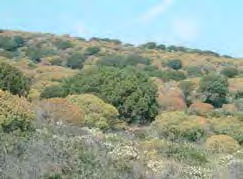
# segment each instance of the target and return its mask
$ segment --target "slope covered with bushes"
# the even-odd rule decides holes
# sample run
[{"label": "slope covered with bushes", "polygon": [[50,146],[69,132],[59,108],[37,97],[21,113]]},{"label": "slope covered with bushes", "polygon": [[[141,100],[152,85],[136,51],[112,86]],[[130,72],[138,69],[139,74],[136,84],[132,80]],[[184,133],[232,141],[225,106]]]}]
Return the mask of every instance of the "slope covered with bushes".
[{"label": "slope covered with bushes", "polygon": [[151,42],[137,46],[123,43],[115,39],[92,38],[88,40],[67,35],[59,36],[48,34],[1,30],[0,35],[0,163],[0,178],[14,179],[19,178],[55,179],[84,178],[106,179],[175,178],[196,178],[200,179],[217,178],[241,179],[243,175],[243,60],[207,51],[174,46],[168,46]]}]

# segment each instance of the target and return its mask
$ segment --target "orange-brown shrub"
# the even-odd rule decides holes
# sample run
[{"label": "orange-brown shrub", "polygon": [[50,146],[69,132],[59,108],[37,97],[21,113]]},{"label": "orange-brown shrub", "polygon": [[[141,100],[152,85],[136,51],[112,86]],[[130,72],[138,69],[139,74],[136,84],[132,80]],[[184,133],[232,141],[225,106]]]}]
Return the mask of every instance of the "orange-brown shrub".
[{"label": "orange-brown shrub", "polygon": [[225,112],[233,113],[238,111],[238,109],[236,105],[234,104],[224,104],[222,107]]},{"label": "orange-brown shrub", "polygon": [[51,98],[53,99],[48,99],[41,101],[39,105],[38,104],[38,109],[42,111],[44,117],[45,117],[51,120],[58,121],[68,122],[71,123],[81,125],[84,123],[84,118],[85,114],[84,111],[74,104],[71,103],[65,99],[59,98]]},{"label": "orange-brown shrub", "polygon": [[210,126],[209,119],[206,118],[201,116],[195,116],[195,119],[199,125],[203,127],[205,130]]},{"label": "orange-brown shrub", "polygon": [[163,86],[165,85],[160,85],[158,88],[158,94],[157,101],[159,105],[160,110],[163,111],[169,111],[184,110],[188,107],[187,106],[185,102],[184,95],[182,91],[182,90],[177,87],[173,86],[176,85],[176,84],[170,84],[173,85],[169,87]]},{"label": "orange-brown shrub", "polygon": [[208,114],[206,113],[212,112],[214,109],[214,107],[210,104],[200,102],[196,102],[192,104],[189,109],[189,112],[193,114],[199,115],[203,116]]},{"label": "orange-brown shrub", "polygon": [[157,99],[157,103],[158,101],[160,111],[174,111],[185,110],[187,108],[186,104],[184,100],[178,97],[174,97],[166,96],[162,94],[160,94]]}]

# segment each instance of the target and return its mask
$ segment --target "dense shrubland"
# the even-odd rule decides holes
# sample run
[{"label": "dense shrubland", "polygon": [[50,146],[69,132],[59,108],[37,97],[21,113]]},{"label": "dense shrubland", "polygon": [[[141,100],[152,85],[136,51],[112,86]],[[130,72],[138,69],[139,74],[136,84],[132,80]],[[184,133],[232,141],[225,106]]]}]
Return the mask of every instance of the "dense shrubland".
[{"label": "dense shrubland", "polygon": [[154,84],[150,81],[148,76],[144,73],[135,68],[131,68],[119,69],[107,67],[89,68],[91,69],[84,70],[80,73],[72,78],[67,79],[63,82],[62,86],[65,95],[72,94],[76,94],[91,93],[96,95],[100,97],[107,102],[113,105],[118,109],[120,118],[130,123],[145,123],[149,122],[153,120],[157,113],[156,88]]},{"label": "dense shrubland", "polygon": [[92,38],[88,40],[66,36],[58,36],[47,34],[7,31],[3,30],[0,33],[0,165],[0,178],[14,179],[19,178],[67,179],[72,178],[95,178],[103,179],[132,178],[136,179],[143,178],[218,178],[241,179],[243,175],[243,99],[242,60],[220,55],[214,52],[191,49],[183,47],[159,45],[151,41],[138,47],[128,44],[123,44],[119,40],[111,39]]}]

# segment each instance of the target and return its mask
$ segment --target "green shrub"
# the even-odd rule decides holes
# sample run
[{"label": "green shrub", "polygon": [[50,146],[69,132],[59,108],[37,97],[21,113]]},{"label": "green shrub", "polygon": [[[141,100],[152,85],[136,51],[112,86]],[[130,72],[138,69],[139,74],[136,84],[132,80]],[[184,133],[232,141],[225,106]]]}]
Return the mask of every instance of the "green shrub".
[{"label": "green shrub", "polygon": [[93,68],[83,71],[74,77],[64,81],[64,89],[67,94],[74,94],[91,93],[95,94],[100,97],[105,101],[109,103],[114,105],[118,110],[120,114],[120,117],[128,122],[135,122],[144,123],[149,122],[153,120],[157,113],[157,107],[156,96],[157,90],[155,86],[146,74],[142,72],[135,68],[129,68],[121,69],[106,67],[102,67],[100,68]]},{"label": "green shrub", "polygon": [[166,81],[174,80],[175,81],[179,81],[184,80],[186,79],[186,75],[185,73],[181,71],[171,70],[167,70],[163,72],[162,79]]},{"label": "green shrub", "polygon": [[149,76],[153,77],[164,78],[164,74],[166,74],[161,70],[160,70],[154,66],[150,65],[149,66],[145,66],[143,69]]},{"label": "green shrub", "polygon": [[241,90],[237,91],[234,97],[236,99],[243,99],[243,90],[239,89]]},{"label": "green shrub", "polygon": [[197,121],[197,117],[195,116],[188,116],[183,112],[166,112],[157,116],[155,121],[152,124],[152,130],[156,132],[159,136],[168,138],[168,139],[177,141],[184,140],[193,141],[197,141],[203,139],[205,136],[205,131],[202,125]]},{"label": "green shrub", "polygon": [[21,71],[16,68],[5,62],[1,62],[0,60],[0,89],[9,91],[13,94],[17,94],[21,96],[26,96],[30,89],[30,79],[29,79],[26,77],[24,75]]},{"label": "green shrub", "polygon": [[97,66],[108,66],[120,68],[124,68],[128,66],[135,66],[139,64],[149,65],[150,64],[150,60],[141,56],[135,54],[131,54],[129,55],[125,55],[127,56],[121,55],[112,55],[106,56],[100,59],[97,64],[99,65]]},{"label": "green shrub", "polygon": [[47,98],[45,99],[50,98],[63,97],[65,96],[63,87],[60,85],[55,85],[53,86],[46,87],[42,92],[41,91],[40,98],[44,99],[42,98]]},{"label": "green shrub", "polygon": [[149,65],[151,63],[150,60],[150,59],[144,57],[136,54],[130,54],[125,57],[126,58],[126,62],[127,66],[137,66],[135,65],[140,64]]},{"label": "green shrub", "polygon": [[8,51],[14,51],[18,48],[24,45],[25,41],[24,40],[21,36],[5,36],[1,35],[0,38],[0,48],[1,48]]},{"label": "green shrub", "polygon": [[188,96],[195,88],[195,84],[191,81],[181,81],[179,84],[179,86],[185,95],[186,96]]},{"label": "green shrub", "polygon": [[201,77],[203,74],[202,68],[197,66],[188,66],[190,67],[186,67],[185,69],[189,77]]},{"label": "green shrub", "polygon": [[178,51],[177,47],[173,45],[169,46],[167,48],[168,53],[169,52],[173,52],[171,53]]},{"label": "green shrub", "polygon": [[183,71],[171,70],[173,69],[165,70],[160,70],[155,67],[156,66],[145,66],[143,69],[148,75],[152,77],[156,77],[161,79],[165,81],[171,81],[169,80],[180,81],[186,79],[186,75]]},{"label": "green shrub", "polygon": [[185,100],[188,106],[192,103],[191,96],[190,97],[191,92],[195,89],[195,84],[193,82],[189,81],[181,81],[179,85],[180,89],[183,91],[185,98]]},{"label": "green shrub", "polygon": [[98,54],[100,51],[101,50],[100,47],[92,46],[94,47],[90,47],[86,48],[84,54],[89,56]]},{"label": "green shrub", "polygon": [[73,69],[80,69],[82,68],[84,63],[86,59],[84,55],[78,52],[76,52],[72,54],[67,58],[66,66]]},{"label": "green shrub", "polygon": [[147,49],[156,49],[157,45],[155,42],[149,42],[140,46]]},{"label": "green shrub", "polygon": [[216,107],[221,107],[225,102],[226,104],[226,97],[228,93],[229,90],[228,89],[229,84],[227,78],[224,77],[220,75],[214,74],[212,73],[202,78],[199,83],[199,92],[201,92],[204,97],[205,97],[204,102],[214,105]]},{"label": "green shrub", "polygon": [[171,68],[175,70],[178,70],[182,68],[182,64],[181,60],[177,59],[172,59],[174,60],[170,60],[165,64],[170,68]]},{"label": "green shrub", "polygon": [[37,44],[38,45],[32,44],[31,46],[26,48],[27,49],[24,49],[25,54],[29,59],[30,57],[30,60],[36,63],[37,63],[41,62],[42,58],[49,56],[54,56],[58,53],[55,50],[49,47],[47,47],[43,45]]},{"label": "green shrub", "polygon": [[73,45],[70,41],[61,39],[55,39],[54,44],[58,49],[64,50],[70,48],[74,47],[73,46]]},{"label": "green shrub", "polygon": [[157,44],[157,49],[162,50],[166,50],[166,45],[162,44],[158,45]]},{"label": "green shrub", "polygon": [[239,73],[238,69],[234,67],[225,67],[221,72],[221,74],[229,78],[232,78],[238,75]]},{"label": "green shrub", "polygon": [[153,72],[159,70],[156,66],[150,65],[146,66],[143,68],[144,71],[149,72]]},{"label": "green shrub", "polygon": [[110,55],[106,56],[100,59],[97,63],[98,66],[107,66],[120,68],[124,68],[126,65],[126,61],[124,56],[118,55]]}]

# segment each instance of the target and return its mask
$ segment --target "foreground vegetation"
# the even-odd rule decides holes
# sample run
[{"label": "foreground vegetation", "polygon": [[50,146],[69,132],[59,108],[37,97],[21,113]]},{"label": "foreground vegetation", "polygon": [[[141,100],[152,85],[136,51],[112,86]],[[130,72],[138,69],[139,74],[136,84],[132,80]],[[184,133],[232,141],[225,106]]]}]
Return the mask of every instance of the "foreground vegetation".
[{"label": "foreground vegetation", "polygon": [[66,36],[57,36],[50,34],[19,32],[0,30],[0,178],[13,179],[19,178],[24,179],[32,178],[43,179],[97,178],[102,179],[132,178],[136,179],[143,178],[182,178],[205,179],[212,178],[241,179],[243,175],[243,67],[242,60],[220,55],[214,52],[172,46],[168,47],[151,42],[138,47],[128,44],[122,44],[119,40],[92,38],[88,40]]}]

